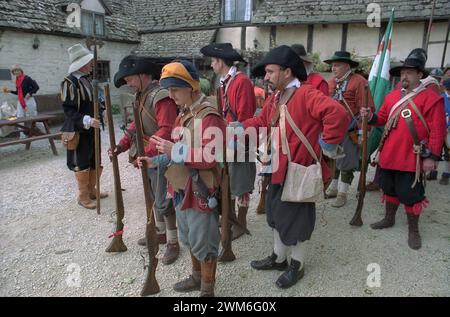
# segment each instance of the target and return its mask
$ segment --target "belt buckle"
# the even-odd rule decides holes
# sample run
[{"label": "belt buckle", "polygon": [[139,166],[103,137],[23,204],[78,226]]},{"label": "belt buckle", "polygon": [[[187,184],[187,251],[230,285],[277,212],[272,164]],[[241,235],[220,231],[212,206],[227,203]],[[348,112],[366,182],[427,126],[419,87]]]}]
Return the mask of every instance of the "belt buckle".
[{"label": "belt buckle", "polygon": [[402,117],[406,119],[406,118],[410,118],[411,116],[411,110],[409,109],[403,109],[401,113]]}]

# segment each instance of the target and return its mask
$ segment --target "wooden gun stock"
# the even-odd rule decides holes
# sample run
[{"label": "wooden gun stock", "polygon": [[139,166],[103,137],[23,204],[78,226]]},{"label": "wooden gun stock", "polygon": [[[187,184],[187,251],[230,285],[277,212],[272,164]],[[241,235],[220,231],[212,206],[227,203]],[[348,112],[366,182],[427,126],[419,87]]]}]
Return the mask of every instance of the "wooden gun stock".
[{"label": "wooden gun stock", "polygon": [[[146,279],[143,288],[141,292],[141,296],[146,296],[158,293],[160,290],[155,274],[158,263],[158,260],[156,256],[159,250],[159,244],[156,231],[155,220],[153,213],[153,204],[154,204],[150,190],[150,184],[148,174],[147,165],[144,160],[142,168],[140,168],[143,185],[147,219],[146,226],[146,239],[149,257],[149,262]],[[140,100],[139,99],[133,103],[133,111],[136,130],[136,143],[138,156],[145,156],[144,148],[142,123],[139,108]]]},{"label": "wooden gun stock", "polygon": [[222,262],[230,262],[235,260],[236,258],[232,250],[232,236],[230,220],[230,212],[231,208],[230,204],[231,200],[230,193],[230,188],[228,171],[228,167],[226,162],[222,170],[221,193],[221,236],[222,250],[217,261]]},{"label": "wooden gun stock", "polygon": [[[222,262],[230,262],[235,260],[236,258],[232,250],[232,233],[231,226],[232,224],[239,227],[244,230],[245,234],[250,234],[250,232],[238,222],[235,214],[231,212],[232,208],[231,203],[230,181],[229,174],[228,165],[226,161],[226,154],[223,155],[224,162],[224,166],[222,170],[221,193],[221,236],[222,250],[217,261]],[[220,87],[216,89],[217,104],[218,110],[221,115],[223,113],[222,100],[220,93]]]},{"label": "wooden gun stock", "polygon": [[[106,250],[106,252],[123,252],[127,251],[127,247],[124,243],[122,238],[124,226],[123,222],[124,214],[125,214],[124,207],[121,184],[117,155],[113,154],[112,161],[114,180],[115,205],[116,207],[116,230],[114,234],[113,233],[113,238],[110,244]],[[106,85],[104,89],[105,89],[105,103],[108,125],[110,144],[110,148],[114,154],[116,147],[116,143],[112,111],[110,93],[109,85]]]},{"label": "wooden gun stock", "polygon": [[[367,116],[362,118],[362,158],[360,176],[358,186],[358,201],[356,210],[354,215],[351,221],[350,220],[350,225],[355,226],[362,226],[363,224],[362,218],[361,216],[364,203],[365,194],[366,190],[366,176],[368,164],[367,150],[368,138],[368,120]],[[365,87],[365,107],[368,108],[369,93],[369,89],[367,85]]]}]

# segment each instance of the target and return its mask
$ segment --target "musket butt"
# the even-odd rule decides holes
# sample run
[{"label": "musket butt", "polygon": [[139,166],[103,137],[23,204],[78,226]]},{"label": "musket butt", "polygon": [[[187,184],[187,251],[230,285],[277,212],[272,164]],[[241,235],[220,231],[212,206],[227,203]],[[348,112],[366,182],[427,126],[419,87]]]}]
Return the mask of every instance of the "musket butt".
[{"label": "musket butt", "polygon": [[151,280],[145,283],[140,295],[142,296],[142,297],[156,294],[160,292],[160,288],[156,280]]},{"label": "musket butt", "polygon": [[227,249],[222,249],[221,253],[218,258],[218,262],[231,262],[235,260],[236,258],[236,257],[231,249],[231,248]]},{"label": "musket butt", "polygon": [[105,252],[109,252],[113,253],[118,252],[123,252],[127,251],[127,248],[123,241],[121,237],[115,236],[117,237],[114,237],[107,249],[106,248]]},{"label": "musket butt", "polygon": [[349,224],[353,226],[361,227],[363,224],[363,222],[361,218],[360,217],[358,218],[355,219],[355,218],[351,220]]}]

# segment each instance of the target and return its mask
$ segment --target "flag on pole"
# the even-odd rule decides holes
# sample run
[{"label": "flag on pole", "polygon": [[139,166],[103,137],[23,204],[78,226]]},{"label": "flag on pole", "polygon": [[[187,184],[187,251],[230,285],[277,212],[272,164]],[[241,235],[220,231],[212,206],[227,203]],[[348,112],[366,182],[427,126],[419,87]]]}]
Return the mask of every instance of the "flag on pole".
[{"label": "flag on pole", "polygon": [[[376,113],[378,112],[383,102],[385,97],[390,91],[390,76],[389,72],[390,68],[391,44],[391,40],[393,27],[394,13],[394,9],[392,9],[390,19],[385,33],[379,45],[378,51],[371,69],[368,82],[369,82],[369,86],[374,102]],[[370,156],[376,149],[380,141],[383,128],[377,127],[372,129],[368,144],[368,152]]]}]

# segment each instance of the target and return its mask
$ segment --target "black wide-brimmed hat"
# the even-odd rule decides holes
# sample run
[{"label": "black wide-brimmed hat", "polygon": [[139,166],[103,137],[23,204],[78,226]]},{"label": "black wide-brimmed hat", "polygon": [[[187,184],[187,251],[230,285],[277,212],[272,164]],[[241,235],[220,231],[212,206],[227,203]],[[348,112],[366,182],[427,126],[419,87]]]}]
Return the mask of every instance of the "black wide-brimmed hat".
[{"label": "black wide-brimmed hat", "polygon": [[291,47],[298,56],[304,61],[309,63],[313,63],[314,61],[311,55],[307,53],[305,48],[304,45],[300,44],[293,44]]},{"label": "black wide-brimmed hat", "polygon": [[239,53],[232,47],[231,43],[213,43],[211,44],[206,46],[202,48],[201,48],[200,52],[205,56],[218,58],[231,61],[238,61],[247,64],[247,63]]},{"label": "black wide-brimmed hat", "polygon": [[120,63],[118,72],[114,75],[114,83],[117,89],[126,84],[124,78],[128,76],[142,74],[147,74],[152,75],[153,79],[158,79],[161,71],[161,67],[157,64],[151,61],[147,58],[142,56],[129,55],[124,58]]},{"label": "black wide-brimmed hat", "polygon": [[336,51],[333,56],[329,59],[324,61],[326,63],[331,65],[334,62],[344,62],[348,64],[353,68],[357,67],[359,64],[360,63],[351,59],[351,55],[349,52],[345,51]]},{"label": "black wide-brimmed hat", "polygon": [[282,66],[291,69],[295,77],[302,81],[307,80],[307,74],[303,63],[299,56],[292,49],[292,48],[286,45],[282,45],[275,48],[269,51],[260,63],[257,64],[252,70],[252,75],[256,77],[264,77],[265,73],[265,66],[270,64],[274,64]]},{"label": "black wide-brimmed hat", "polygon": [[423,78],[427,77],[428,75],[428,71],[426,71],[425,66],[427,59],[427,54],[425,50],[421,48],[417,48],[412,50],[406,59],[402,63],[402,64],[396,67],[390,69],[390,75],[399,77],[400,75],[400,71],[405,68],[411,68],[416,69],[421,72],[423,73]]}]

